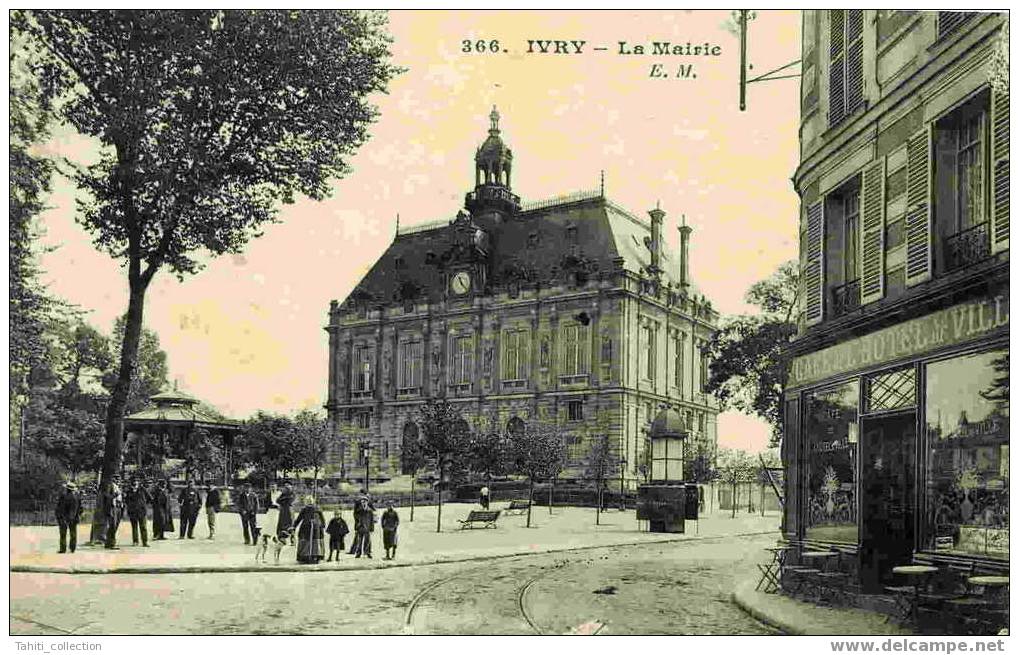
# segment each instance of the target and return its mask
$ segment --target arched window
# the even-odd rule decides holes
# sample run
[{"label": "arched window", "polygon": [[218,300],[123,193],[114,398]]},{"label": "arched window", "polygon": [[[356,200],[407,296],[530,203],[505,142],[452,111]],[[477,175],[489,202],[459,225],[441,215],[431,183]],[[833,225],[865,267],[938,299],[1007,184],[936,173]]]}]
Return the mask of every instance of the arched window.
[{"label": "arched window", "polygon": [[419,435],[419,431],[417,425],[412,422],[408,422],[403,429],[403,433],[401,455],[401,471],[403,475],[413,475],[415,472],[415,458],[414,453],[418,449]]},{"label": "arched window", "polygon": [[510,437],[515,438],[522,436],[525,429],[525,424],[523,420],[518,417],[513,417],[507,422],[506,432]]}]

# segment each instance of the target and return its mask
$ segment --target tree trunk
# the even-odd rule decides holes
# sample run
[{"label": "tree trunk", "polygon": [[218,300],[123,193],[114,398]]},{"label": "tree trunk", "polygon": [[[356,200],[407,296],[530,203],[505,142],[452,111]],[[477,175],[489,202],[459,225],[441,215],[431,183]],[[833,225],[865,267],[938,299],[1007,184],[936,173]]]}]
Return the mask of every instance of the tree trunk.
[{"label": "tree trunk", "polygon": [[442,473],[443,469],[441,460],[441,456],[437,456],[437,461],[439,462],[438,471],[439,483],[437,502],[437,533],[441,532],[441,522],[442,500]]},{"label": "tree trunk", "polygon": [[[105,423],[105,444],[98,496],[108,489],[121,467],[123,456],[123,418],[125,414],[132,380],[137,360],[142,327],[146,285],[140,278],[140,261],[134,257],[129,263],[129,302],[126,316],[124,336],[121,349],[120,366],[117,379],[110,396]],[[97,510],[93,519],[93,542],[95,535],[103,533],[102,527],[104,519]]]},{"label": "tree trunk", "polygon": [[549,494],[549,502],[548,507],[550,516],[552,514],[552,510],[554,499],[555,477],[552,477],[551,484]]},{"label": "tree trunk", "polygon": [[737,502],[737,487],[735,479],[732,484],[732,491],[733,489],[732,498],[732,514],[731,518],[735,517]]},{"label": "tree trunk", "polygon": [[599,479],[598,484],[596,499],[596,525],[600,525],[600,515],[603,502],[602,493],[603,495],[602,483]]},{"label": "tree trunk", "polygon": [[416,472],[412,473],[411,490],[411,497],[410,520],[412,523],[414,519],[415,499],[415,492]]},{"label": "tree trunk", "polygon": [[531,527],[531,511],[533,503],[533,488],[534,486],[533,477],[529,477],[529,501],[528,506],[526,527]]}]

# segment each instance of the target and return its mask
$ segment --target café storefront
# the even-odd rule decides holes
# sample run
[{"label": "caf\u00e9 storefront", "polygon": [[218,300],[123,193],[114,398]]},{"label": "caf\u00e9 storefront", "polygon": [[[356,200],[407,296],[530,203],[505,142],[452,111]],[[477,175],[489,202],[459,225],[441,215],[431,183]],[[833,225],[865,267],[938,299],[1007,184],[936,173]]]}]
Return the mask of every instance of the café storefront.
[{"label": "caf\u00e9 storefront", "polygon": [[785,528],[787,538],[855,553],[862,587],[873,590],[890,581],[890,568],[917,559],[937,564],[972,560],[983,570],[1007,572],[1009,556],[1008,431],[1009,298],[1007,288],[997,295],[953,306],[812,352],[794,359],[785,402],[786,435],[783,444],[783,459],[788,471]]}]

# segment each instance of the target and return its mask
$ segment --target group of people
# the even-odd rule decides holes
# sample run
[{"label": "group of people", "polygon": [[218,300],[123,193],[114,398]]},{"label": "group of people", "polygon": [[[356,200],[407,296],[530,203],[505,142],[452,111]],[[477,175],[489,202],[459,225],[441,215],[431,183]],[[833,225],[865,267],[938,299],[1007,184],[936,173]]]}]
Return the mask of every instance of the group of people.
[{"label": "group of people", "polygon": [[[120,481],[116,479],[99,495],[96,509],[101,520],[97,523],[101,533],[92,535],[94,540],[103,542],[106,549],[117,550],[117,531],[126,514],[132,529],[132,545],[149,547],[148,506],[152,506],[152,526],[153,540],[166,540],[166,534],[175,532],[171,505],[171,492],[165,480],[158,480],[150,491],[138,478],[132,480],[126,490],[122,489]],[[208,488],[203,495],[190,480],[179,493],[180,519],[179,539],[194,539],[194,529],[203,503],[206,510],[209,540],[215,538],[216,516],[220,511],[222,503],[220,491],[214,485]],[[80,492],[74,482],[66,482],[57,498],[55,512],[60,533],[59,553],[75,552],[77,544],[77,530],[82,514],[82,500]]]},{"label": "group of people", "polygon": [[[153,540],[162,540],[174,530],[170,490],[165,480],[158,480],[150,491],[139,479],[133,479],[126,491],[121,488],[120,481],[115,479],[99,496],[97,505],[102,533],[96,537],[108,549],[118,549],[116,535],[125,514],[131,522],[133,546],[150,547],[147,523],[148,506],[152,507]],[[288,482],[279,493],[268,501],[277,508],[275,538],[287,541],[297,540],[297,560],[301,563],[319,563],[325,555],[324,536],[329,535],[328,561],[338,560],[345,547],[345,536],[351,532],[339,510],[335,511],[328,525],[314,498],[307,495],[295,520],[292,511],[297,496]],[[217,515],[222,508],[222,498],[218,487],[211,486],[203,493],[189,480],[178,495],[180,528],[178,539],[194,539],[194,531],[201,508],[205,506],[208,528],[208,539],[214,539]],[[58,498],[55,509],[60,535],[59,553],[75,552],[77,528],[82,514],[82,498],[74,482],[66,482]],[[371,537],[377,520],[375,507],[366,492],[362,490],[353,507],[354,537],[349,553],[357,558],[372,557]],[[257,545],[260,532],[257,524],[262,502],[250,483],[245,483],[234,503],[240,517],[245,545]],[[386,559],[391,561],[396,555],[399,516],[390,502],[380,518]]]}]

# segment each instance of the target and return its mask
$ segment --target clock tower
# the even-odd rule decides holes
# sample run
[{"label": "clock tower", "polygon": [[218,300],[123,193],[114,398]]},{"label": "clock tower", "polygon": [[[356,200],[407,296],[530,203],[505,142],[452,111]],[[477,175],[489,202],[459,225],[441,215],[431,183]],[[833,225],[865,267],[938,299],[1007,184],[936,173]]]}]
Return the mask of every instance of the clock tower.
[{"label": "clock tower", "polygon": [[513,157],[512,152],[502,140],[499,125],[500,115],[494,105],[490,117],[489,135],[477,151],[475,157],[476,188],[466,195],[465,204],[475,221],[486,227],[491,227],[511,219],[520,209],[520,198],[511,192],[511,180]]}]

